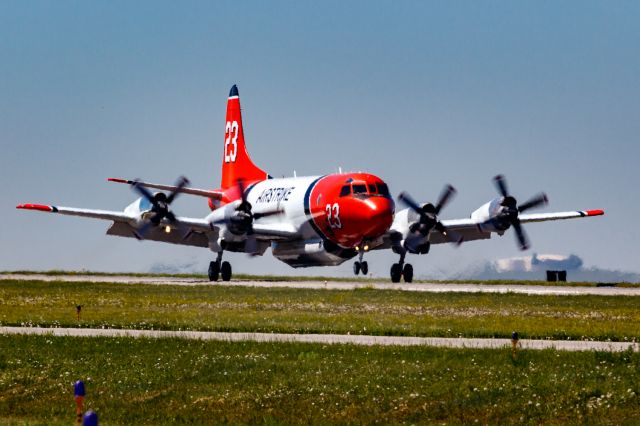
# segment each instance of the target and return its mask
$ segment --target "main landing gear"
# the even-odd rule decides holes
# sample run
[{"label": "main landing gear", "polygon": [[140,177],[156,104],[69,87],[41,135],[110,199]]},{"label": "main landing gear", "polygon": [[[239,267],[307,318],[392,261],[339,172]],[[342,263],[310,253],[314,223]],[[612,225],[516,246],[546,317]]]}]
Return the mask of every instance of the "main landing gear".
[{"label": "main landing gear", "polygon": [[355,247],[358,252],[358,260],[353,265],[353,270],[355,275],[357,275],[361,272],[365,277],[368,273],[368,265],[367,261],[363,261],[363,258],[365,251],[368,251],[368,245],[364,245],[364,248]]},{"label": "main landing gear", "polygon": [[222,262],[222,251],[219,251],[217,257],[216,261],[211,261],[209,265],[208,274],[209,281],[218,281],[219,277],[224,281],[230,281],[232,274],[232,268],[230,263],[226,261]]},{"label": "main landing gear", "polygon": [[413,278],[413,267],[410,263],[404,264],[405,255],[404,253],[400,255],[400,262],[392,264],[390,271],[391,281],[398,284],[403,276],[405,283],[411,283]]}]

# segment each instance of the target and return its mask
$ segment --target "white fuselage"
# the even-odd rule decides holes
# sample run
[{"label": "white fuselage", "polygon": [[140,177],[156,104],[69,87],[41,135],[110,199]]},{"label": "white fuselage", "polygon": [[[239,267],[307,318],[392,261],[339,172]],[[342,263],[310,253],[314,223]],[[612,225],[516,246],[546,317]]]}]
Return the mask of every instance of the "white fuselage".
[{"label": "white fuselage", "polygon": [[[279,241],[260,242],[258,254],[263,254],[267,247],[271,246],[274,257],[294,267],[302,267],[340,264],[353,256],[352,252],[338,247],[319,233],[309,209],[309,197],[312,189],[323,176],[270,179],[262,181],[248,187],[246,191],[246,199],[252,205],[252,214],[279,211],[279,214],[264,217],[256,220],[254,226],[267,225],[273,230],[281,230],[290,236]],[[235,235],[228,229],[222,228],[218,240],[226,242],[225,250],[236,251],[242,251],[242,245],[234,246],[233,241],[240,243],[245,240],[243,235]],[[239,202],[235,202],[215,210],[208,217],[209,222],[216,222],[226,215],[233,215]],[[215,252],[218,247],[211,247]]]}]

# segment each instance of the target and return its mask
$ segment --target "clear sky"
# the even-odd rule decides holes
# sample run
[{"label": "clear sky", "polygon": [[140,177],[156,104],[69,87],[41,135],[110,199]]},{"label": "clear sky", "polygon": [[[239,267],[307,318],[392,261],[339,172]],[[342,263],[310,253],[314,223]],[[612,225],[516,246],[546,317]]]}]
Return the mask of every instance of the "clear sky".
[{"label": "clear sky", "polygon": [[[35,202],[87,208],[122,209],[136,197],[126,186],[107,183],[105,178],[115,176],[171,183],[183,173],[198,187],[213,188],[219,183],[226,99],[231,84],[239,84],[248,147],[253,160],[275,176],[330,173],[338,169],[375,172],[388,182],[395,196],[404,189],[423,201],[435,199],[445,183],[454,184],[459,193],[441,217],[461,218],[496,195],[490,179],[499,172],[506,175],[512,191],[521,201],[543,189],[551,199],[546,211],[605,208],[606,217],[526,226],[534,252],[581,255],[587,265],[640,272],[638,242],[640,126],[640,2],[624,2],[470,2],[304,2],[0,1],[0,164],[2,215],[0,226],[0,269],[82,268],[111,271],[143,271],[158,263],[189,264],[204,271],[212,255],[208,250],[104,236],[107,222],[15,210],[16,203]],[[501,238],[465,244],[459,249],[435,245],[429,255],[410,258],[418,274],[455,271],[481,261],[520,255],[511,232]],[[268,255],[254,260],[242,255],[228,255],[237,272],[300,273]],[[178,215],[203,217],[207,212],[205,199],[183,196],[173,206]],[[396,255],[376,252],[368,258],[373,274],[386,276]],[[302,272],[349,275],[350,261],[340,267]]]}]

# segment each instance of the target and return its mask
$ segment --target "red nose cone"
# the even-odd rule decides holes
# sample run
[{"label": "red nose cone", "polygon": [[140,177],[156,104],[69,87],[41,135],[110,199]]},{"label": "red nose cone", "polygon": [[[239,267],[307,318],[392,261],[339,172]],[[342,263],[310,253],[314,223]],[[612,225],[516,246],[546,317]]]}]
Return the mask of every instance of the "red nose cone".
[{"label": "red nose cone", "polygon": [[385,233],[391,225],[393,220],[393,215],[395,206],[393,200],[383,197],[371,197],[361,201],[361,207],[358,211],[357,219],[363,235],[368,238],[375,238]]}]

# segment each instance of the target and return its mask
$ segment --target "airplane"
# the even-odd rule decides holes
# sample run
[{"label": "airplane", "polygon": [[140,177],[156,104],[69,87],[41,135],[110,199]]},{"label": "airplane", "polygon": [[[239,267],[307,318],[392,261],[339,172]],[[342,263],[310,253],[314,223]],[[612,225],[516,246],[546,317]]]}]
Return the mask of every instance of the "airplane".
[{"label": "airplane", "polygon": [[[238,87],[233,85],[228,96],[222,157],[222,177],[220,187],[214,190],[190,188],[188,178],[180,177],[174,186],[120,178],[109,178],[107,181],[129,185],[141,196],[122,211],[97,210],[38,204],[19,204],[16,208],[112,221],[106,233],[109,235],[208,248],[217,255],[209,264],[208,277],[210,281],[229,281],[232,276],[232,264],[222,260],[224,251],[263,255],[269,247],[274,257],[293,267],[334,266],[357,257],[353,265],[354,274],[368,275],[369,266],[363,255],[369,251],[389,249],[399,255],[399,261],[390,267],[391,282],[413,282],[413,265],[405,262],[406,254],[427,254],[432,244],[451,243],[457,245],[467,241],[489,239],[494,232],[501,236],[510,228],[514,229],[519,249],[529,249],[528,238],[522,227],[524,223],[598,216],[604,214],[604,210],[594,210],[531,214],[523,212],[548,204],[547,196],[542,193],[521,204],[509,192],[505,177],[500,174],[493,179],[499,195],[463,219],[439,220],[439,214],[457,192],[452,185],[446,185],[437,202],[419,204],[405,191],[397,199],[407,207],[397,212],[388,185],[378,176],[368,173],[337,173],[318,176],[274,178],[254,163],[249,156],[245,142]],[[180,193],[206,198],[210,212],[203,218],[177,217],[169,207]]]}]

